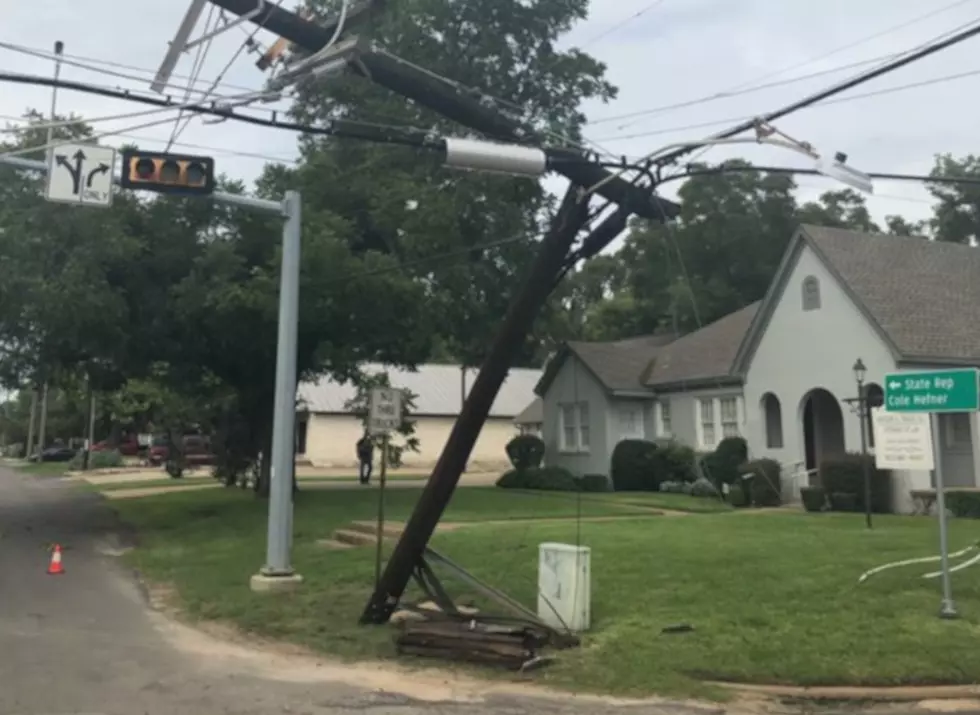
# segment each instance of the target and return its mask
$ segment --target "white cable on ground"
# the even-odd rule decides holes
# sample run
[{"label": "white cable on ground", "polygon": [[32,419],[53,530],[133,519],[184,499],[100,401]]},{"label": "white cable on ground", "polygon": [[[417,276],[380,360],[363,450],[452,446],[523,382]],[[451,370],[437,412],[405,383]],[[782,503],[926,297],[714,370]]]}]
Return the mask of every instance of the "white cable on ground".
[{"label": "white cable on ground", "polygon": [[[887,570],[910,565],[931,563],[936,562],[941,560],[941,556],[931,556],[919,558],[910,559],[889,563],[868,570],[859,577],[858,584],[862,583],[872,576]],[[970,546],[948,555],[949,560],[959,558],[980,547],[980,542],[969,545]],[[980,561],[980,555],[950,570],[958,570],[974,563]],[[922,578],[933,578],[942,572],[925,574]]]}]

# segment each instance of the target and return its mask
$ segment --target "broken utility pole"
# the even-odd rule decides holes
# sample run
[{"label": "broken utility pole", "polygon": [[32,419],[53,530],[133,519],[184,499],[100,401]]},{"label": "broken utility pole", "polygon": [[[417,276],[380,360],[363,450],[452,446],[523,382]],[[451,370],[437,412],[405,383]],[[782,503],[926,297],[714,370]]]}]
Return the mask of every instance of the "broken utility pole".
[{"label": "broken utility pole", "polygon": [[[537,146],[542,143],[531,129],[516,120],[421,70],[365,40],[346,41],[338,58],[345,60],[350,70],[387,89],[437,112],[445,117],[500,141]],[[620,177],[615,177],[598,162],[583,161],[583,153],[572,149],[548,147],[545,151],[555,171],[581,186],[590,187],[605,181],[596,193],[644,218],[660,222],[661,214],[649,192]],[[297,14],[267,3],[264,10],[251,18],[251,22],[290,41],[311,55],[329,44],[337,27],[338,19],[332,19],[322,26],[303,19]],[[384,4],[379,0],[362,0],[349,12],[344,24],[344,31],[363,23],[375,15]],[[241,16],[255,11],[255,0],[210,0],[212,4]]]},{"label": "broken utility pole", "polygon": [[[546,148],[550,167],[572,181],[532,264],[483,363],[437,463],[361,617],[361,623],[384,623],[389,619],[413,576],[424,586],[430,571],[426,559],[438,557],[426,547],[455,489],[478,436],[514,359],[540,310],[562,276],[577,259],[594,255],[623,231],[630,213],[660,222],[677,216],[680,207],[612,173],[575,150]],[[536,145],[539,139],[521,123],[390,55],[356,39],[343,42],[348,67],[369,79],[448,118],[499,140]],[[320,27],[280,8],[268,6],[253,21],[313,54],[327,45],[337,27]],[[597,192],[620,207],[585,236],[577,252],[572,251],[579,233],[590,221],[588,189],[602,183]],[[254,0],[210,0],[215,5],[240,15],[254,10]],[[358,6],[365,14],[373,4],[368,0]]]}]

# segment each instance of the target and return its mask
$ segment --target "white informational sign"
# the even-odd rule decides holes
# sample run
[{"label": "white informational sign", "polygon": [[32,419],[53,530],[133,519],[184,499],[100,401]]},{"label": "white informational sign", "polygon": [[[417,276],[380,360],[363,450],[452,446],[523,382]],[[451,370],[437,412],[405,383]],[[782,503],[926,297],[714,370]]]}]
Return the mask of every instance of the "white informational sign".
[{"label": "white informational sign", "polygon": [[90,206],[107,207],[111,206],[113,194],[112,189],[116,152],[114,148],[87,144],[68,144],[54,147],[47,177],[46,197],[48,201]]},{"label": "white informational sign", "polygon": [[933,440],[929,413],[897,412],[877,408],[872,411],[876,466],[880,469],[897,470],[928,471],[934,469]]},{"label": "white informational sign", "polygon": [[370,394],[368,425],[369,433],[378,435],[390,433],[397,430],[402,425],[402,391],[392,388],[373,388]]}]

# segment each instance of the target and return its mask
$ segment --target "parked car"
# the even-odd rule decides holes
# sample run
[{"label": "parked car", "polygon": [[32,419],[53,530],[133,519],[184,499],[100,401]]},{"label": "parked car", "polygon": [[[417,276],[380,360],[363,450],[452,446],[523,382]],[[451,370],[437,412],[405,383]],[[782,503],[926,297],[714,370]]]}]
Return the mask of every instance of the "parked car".
[{"label": "parked car", "polygon": [[[186,435],[182,438],[184,455],[187,467],[201,466],[214,464],[215,456],[211,451],[209,438],[201,435]],[[148,460],[151,465],[158,466],[166,464],[169,454],[169,444],[167,438],[158,436],[153,441],[148,454]]]},{"label": "parked car", "polygon": [[117,445],[113,446],[108,440],[100,441],[93,445],[92,452],[118,450],[122,456],[136,456],[139,454],[140,446],[136,435],[127,435],[121,439]]},{"label": "parked car", "polygon": [[72,460],[76,455],[78,450],[67,446],[61,445],[48,448],[42,451],[40,455],[40,461],[45,462],[67,462]]}]

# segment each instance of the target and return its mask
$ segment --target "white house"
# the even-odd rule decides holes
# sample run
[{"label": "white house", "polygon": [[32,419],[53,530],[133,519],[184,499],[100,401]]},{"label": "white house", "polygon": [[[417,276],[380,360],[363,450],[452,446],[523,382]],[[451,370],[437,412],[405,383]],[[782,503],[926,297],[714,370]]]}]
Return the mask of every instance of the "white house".
[{"label": "white house", "polygon": [[[477,377],[478,370],[468,369],[464,372],[459,365],[422,365],[415,371],[373,364],[361,366],[367,374],[387,373],[392,386],[408,390],[416,396],[411,418],[415,421],[415,436],[420,440],[420,452],[404,452],[403,466],[421,468],[433,466],[440,455],[462,406],[463,400]],[[355,444],[363,433],[363,423],[346,407],[356,394],[356,389],[351,383],[343,384],[324,378],[318,382],[300,384],[297,394],[305,411],[300,414],[297,444],[300,458],[317,467],[348,467],[356,464]],[[511,370],[492,406],[489,417],[481,432],[470,458],[470,469],[496,470],[508,464],[505,446],[519,432],[514,420],[534,398],[533,388],[542,374],[540,370],[515,368]]]},{"label": "white house", "polygon": [[[844,400],[857,396],[852,366],[859,357],[867,365],[867,394],[879,391],[886,372],[980,365],[980,251],[967,246],[806,225],[797,230],[765,298],[677,340],[662,336],[600,344],[569,344],[556,355],[536,388],[543,401],[543,427],[549,462],[580,472],[608,473],[611,450],[620,439],[632,436],[675,438],[706,452],[725,436],[739,434],[746,438],[752,457],[771,457],[783,463],[790,490],[826,457],[860,450],[860,419]],[[976,414],[951,414],[940,417],[940,454],[946,482],[951,486],[977,486],[980,467],[980,423]],[[895,473],[895,508],[904,511],[911,509],[910,490],[931,487],[930,473]]]}]

